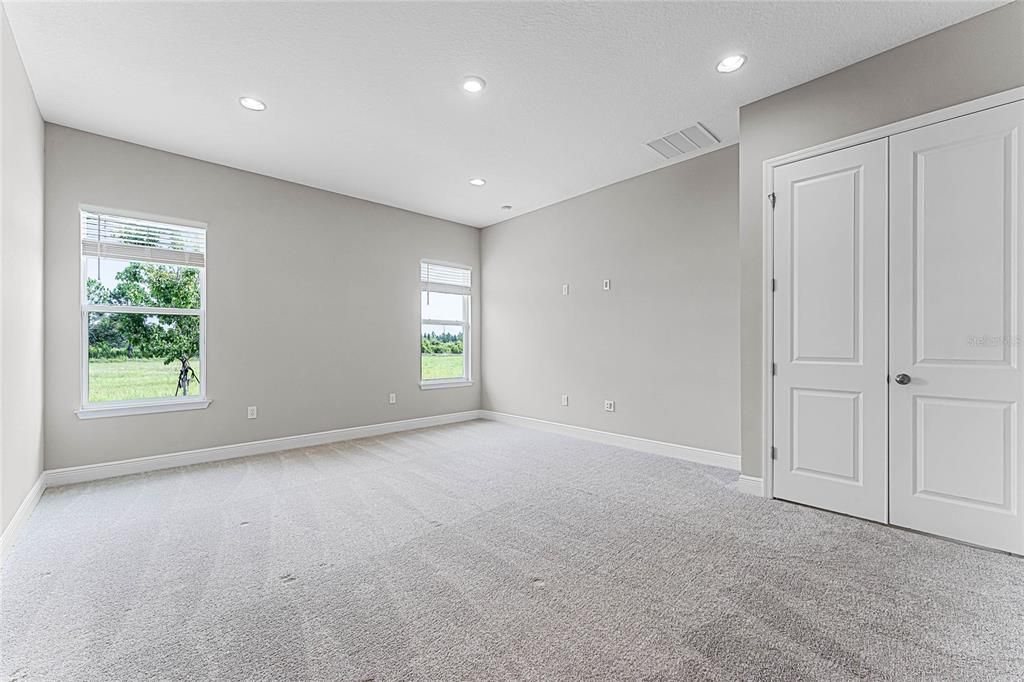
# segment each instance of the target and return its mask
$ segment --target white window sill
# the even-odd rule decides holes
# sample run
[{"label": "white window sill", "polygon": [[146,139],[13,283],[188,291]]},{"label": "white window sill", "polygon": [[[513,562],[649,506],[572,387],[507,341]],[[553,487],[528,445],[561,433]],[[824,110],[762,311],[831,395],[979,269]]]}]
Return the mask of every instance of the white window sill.
[{"label": "white window sill", "polygon": [[111,417],[126,416],[205,409],[212,403],[207,399],[182,399],[171,401],[124,403],[92,406],[81,408],[75,411],[79,419],[93,419]]},{"label": "white window sill", "polygon": [[462,380],[445,380],[423,381],[420,382],[420,386],[421,390],[430,390],[448,388],[464,387],[473,385],[473,381],[461,379]]}]

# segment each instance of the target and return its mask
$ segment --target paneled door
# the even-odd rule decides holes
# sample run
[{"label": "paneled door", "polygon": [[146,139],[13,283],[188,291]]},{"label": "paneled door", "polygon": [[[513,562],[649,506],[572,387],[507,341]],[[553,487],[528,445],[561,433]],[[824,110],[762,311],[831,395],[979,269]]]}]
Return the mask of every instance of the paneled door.
[{"label": "paneled door", "polygon": [[1021,321],[1024,315],[1024,235],[1022,231],[1024,162],[1024,103],[1017,102],[890,137],[890,335],[890,520],[894,524],[1014,553],[1024,553],[1024,461],[1021,442],[1023,382]]},{"label": "paneled door", "polygon": [[776,202],[774,213],[774,342],[773,420],[775,455],[773,469],[775,497],[881,522],[887,521],[886,417],[887,141],[883,139],[778,167],[772,175]]}]

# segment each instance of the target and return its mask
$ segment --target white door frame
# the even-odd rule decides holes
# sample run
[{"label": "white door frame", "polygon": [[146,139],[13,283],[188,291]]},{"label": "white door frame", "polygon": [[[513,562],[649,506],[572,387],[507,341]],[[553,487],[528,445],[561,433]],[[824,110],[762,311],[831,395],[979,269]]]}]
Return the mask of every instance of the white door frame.
[{"label": "white door frame", "polygon": [[762,472],[762,489],[764,497],[772,498],[774,485],[771,450],[774,439],[773,429],[774,401],[772,366],[774,354],[773,341],[774,315],[772,280],[774,276],[774,209],[768,198],[774,191],[774,171],[776,167],[895,135],[900,133],[1018,101],[1024,100],[1024,86],[1006,91],[959,104],[821,144],[765,160],[762,165],[763,192],[762,227],[763,256],[762,261],[763,284],[762,319],[762,437],[761,450]]}]

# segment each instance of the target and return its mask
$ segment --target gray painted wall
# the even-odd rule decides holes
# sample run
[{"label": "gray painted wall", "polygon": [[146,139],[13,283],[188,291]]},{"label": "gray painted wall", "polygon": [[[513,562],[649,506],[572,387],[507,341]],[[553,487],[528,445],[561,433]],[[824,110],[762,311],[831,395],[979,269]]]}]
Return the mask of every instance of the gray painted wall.
[{"label": "gray painted wall", "polygon": [[6,16],[0,6],[0,140],[0,388],[0,530],[5,529],[43,470],[43,165],[44,127]]},{"label": "gray painted wall", "polygon": [[762,366],[762,301],[765,276],[762,270],[762,211],[765,200],[762,189],[762,162],[767,159],[967,101],[1024,85],[1024,2],[1018,1],[906,44],[813,81],[746,106],[740,109],[740,199],[742,394],[742,470],[746,475],[761,476]]},{"label": "gray painted wall", "polygon": [[[46,468],[51,469],[476,409],[479,405],[479,382],[470,387],[422,391],[419,387],[419,260],[425,258],[464,263],[479,271],[479,231],[469,227],[49,124],[46,128],[46,361],[45,408]],[[79,421],[74,412],[80,403],[79,203],[208,222],[208,295],[207,390],[213,403],[207,410]],[[247,420],[246,406],[257,405],[260,418]],[[397,406],[386,405],[388,392],[398,393]],[[479,295],[474,297],[475,319],[479,319]],[[479,324],[473,339],[479,349]]]},{"label": "gray painted wall", "polygon": [[[562,202],[484,230],[481,245],[484,282],[484,409],[737,454],[739,437],[737,173],[739,151],[733,146]],[[616,413],[603,412],[603,399],[616,400]],[[562,393],[569,394],[569,407],[559,406]],[[602,291],[602,279],[611,279],[611,291]],[[562,296],[562,283],[570,284],[569,297]]]}]

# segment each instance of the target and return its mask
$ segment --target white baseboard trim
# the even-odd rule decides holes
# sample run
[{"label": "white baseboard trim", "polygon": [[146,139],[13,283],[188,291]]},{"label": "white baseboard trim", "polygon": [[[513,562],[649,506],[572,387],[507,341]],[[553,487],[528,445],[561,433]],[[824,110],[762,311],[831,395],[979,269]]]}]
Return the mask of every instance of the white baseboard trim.
[{"label": "white baseboard trim", "polygon": [[46,488],[46,473],[42,472],[37,479],[9,523],[0,536],[0,561],[16,543],[18,534],[31,515]]},{"label": "white baseboard trim", "polygon": [[764,482],[763,478],[744,475],[740,474],[737,485],[737,489],[741,492],[761,497],[765,496]]},{"label": "white baseboard trim", "polygon": [[469,411],[312,433],[174,453],[96,464],[50,470],[44,472],[46,488],[142,473],[164,469],[269,453],[331,443],[479,419],[479,412]]},{"label": "white baseboard trim", "polygon": [[740,455],[722,452],[592,429],[532,418],[485,410],[481,410],[479,414],[482,419],[490,420],[543,430],[624,448],[681,459],[693,462],[740,471]]}]

